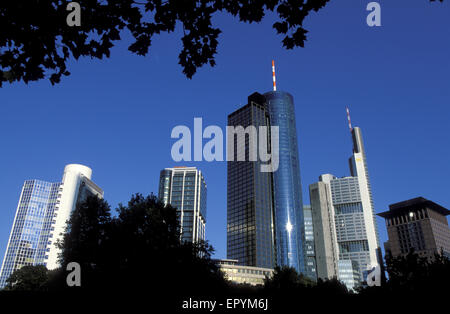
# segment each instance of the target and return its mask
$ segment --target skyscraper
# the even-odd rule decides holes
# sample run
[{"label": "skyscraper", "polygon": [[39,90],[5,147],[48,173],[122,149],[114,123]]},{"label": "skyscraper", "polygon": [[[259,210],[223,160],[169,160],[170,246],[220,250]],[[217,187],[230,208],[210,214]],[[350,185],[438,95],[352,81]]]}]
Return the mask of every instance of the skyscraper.
[{"label": "skyscraper", "polygon": [[194,167],[175,167],[173,168],[166,168],[160,172],[159,193],[159,197],[165,205],[170,204],[177,209],[178,217],[180,222],[181,240],[185,242],[197,242],[206,238],[205,234],[207,197],[207,187],[202,172]]},{"label": "skyscraper", "polygon": [[[310,185],[310,196],[313,214],[314,228],[317,232],[323,231],[322,235],[316,237],[316,257],[318,274],[318,278],[329,278],[337,274],[343,273],[338,267],[357,268],[358,275],[360,281],[365,281],[368,271],[379,264],[378,256],[379,243],[371,190],[368,173],[365,153],[360,127],[351,128],[353,144],[353,155],[349,160],[351,177],[338,178],[329,174],[320,176],[318,183]],[[352,261],[346,263],[337,261]]]},{"label": "skyscraper", "polygon": [[314,235],[316,267],[317,278],[324,279],[332,278],[337,276],[337,264],[338,256],[334,217],[334,211],[330,197],[331,197],[330,186],[326,184],[322,178],[327,174],[320,177],[319,182],[309,185]]},{"label": "skyscraper", "polygon": [[[305,273],[305,254],[303,244],[304,228],[300,173],[293,97],[289,93],[277,91],[274,77],[274,91],[263,94],[254,93],[248,99],[248,104],[228,116],[228,126],[243,127],[237,136],[245,139],[245,161],[237,161],[237,145],[233,134],[227,138],[229,149],[231,141],[235,158],[228,162],[227,203],[227,258],[236,259],[242,265],[272,268],[274,265],[294,267],[297,271]],[[250,139],[252,135],[250,131],[252,126],[256,128],[265,127],[278,127],[279,143],[279,152],[271,151],[272,155],[277,154],[279,161],[279,167],[271,173],[265,173],[260,171],[261,160],[250,161],[249,154],[251,150]]]},{"label": "skyscraper", "polygon": [[86,166],[78,164],[70,164],[65,167],[62,182],[60,186],[60,192],[55,209],[55,214],[53,218],[53,226],[54,230],[50,233],[50,238],[48,260],[46,265],[48,269],[53,269],[59,267],[58,260],[58,254],[60,253],[60,249],[56,245],[57,241],[62,239],[66,227],[66,223],[70,218],[71,213],[76,207],[78,203],[83,202],[88,196],[96,196],[103,199],[103,190],[99,187],[91,180],[92,174],[92,170]]},{"label": "skyscraper", "polygon": [[280,91],[273,91],[264,94],[266,101],[270,124],[279,127],[279,169],[273,173],[275,231],[276,255],[277,265],[284,265],[293,267],[300,272],[305,273],[305,262],[303,242],[304,230],[302,191],[300,176],[300,170],[298,152],[298,144],[295,117],[295,113],[293,97],[289,93]]},{"label": "skyscraper", "polygon": [[[261,160],[249,161],[250,148],[249,147],[250,139],[244,131],[250,126],[258,127],[263,126],[269,126],[269,117],[265,105],[265,99],[260,93],[254,93],[248,97],[248,104],[232,113],[228,117],[228,126],[243,127],[242,132],[232,136],[241,137],[245,145],[245,161],[238,161],[237,140],[233,142],[233,161],[227,161],[227,258],[237,260],[240,265],[267,268],[274,268],[275,263],[273,189],[271,172],[260,172]],[[227,143],[230,145],[230,138]]]},{"label": "skyscraper", "polygon": [[65,231],[66,223],[76,206],[90,195],[95,195],[103,198],[103,191],[91,181],[92,170],[85,166],[72,164],[65,167],[62,183],[53,183],[37,180],[28,180],[24,183],[21,194],[0,274],[0,288],[4,287],[9,276],[16,270],[28,265],[44,265],[50,270],[58,267],[58,255],[60,251],[56,246],[57,241]]},{"label": "skyscraper", "polygon": [[422,256],[433,258],[435,254],[441,253],[450,258],[450,231],[446,217],[450,212],[449,210],[433,202],[422,197],[412,199],[389,205],[389,211],[377,214],[386,219],[386,226],[389,238],[385,245],[386,255],[396,257],[408,254],[412,250]]},{"label": "skyscraper", "polygon": [[316,267],[315,255],[314,238],[314,233],[312,213],[310,205],[303,205],[303,210],[305,230],[305,240],[304,244],[305,248],[305,256],[306,262],[305,260],[306,275],[313,280],[317,280]]}]

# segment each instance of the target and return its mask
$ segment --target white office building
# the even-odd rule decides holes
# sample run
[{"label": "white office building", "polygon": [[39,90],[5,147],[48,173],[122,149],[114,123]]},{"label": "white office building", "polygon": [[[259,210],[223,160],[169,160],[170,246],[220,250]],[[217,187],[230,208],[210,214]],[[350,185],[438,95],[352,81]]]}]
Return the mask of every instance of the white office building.
[{"label": "white office building", "polygon": [[26,180],[23,186],[10,236],[0,272],[0,289],[6,285],[6,281],[13,272],[24,266],[43,265],[50,269],[59,268],[58,255],[60,251],[56,246],[57,239],[61,239],[66,227],[66,222],[70,217],[71,213],[76,207],[78,203],[84,201],[90,194],[103,198],[103,191],[91,181],[92,170],[86,166],[75,164],[65,166],[62,182],[54,183],[38,180]]},{"label": "white office building", "polygon": [[[317,274],[319,278],[328,278],[337,277],[343,281],[342,274],[346,274],[345,283],[365,281],[368,271],[379,264],[378,258],[379,242],[371,190],[361,132],[360,128],[356,127],[352,129],[353,149],[353,155],[349,160],[351,176],[338,178],[330,174],[320,175],[319,182],[309,185],[315,235]],[[355,275],[350,281],[348,275]],[[350,284],[348,288],[354,288]]]},{"label": "white office building", "polygon": [[66,223],[69,219],[72,212],[76,207],[79,202],[83,202],[88,196],[96,196],[103,199],[103,190],[99,187],[91,180],[92,174],[92,170],[86,166],[78,164],[70,164],[65,167],[62,182],[59,189],[60,193],[55,206],[54,225],[54,229],[51,234],[49,245],[48,259],[46,264],[48,269],[54,269],[59,267],[58,260],[58,255],[60,251],[56,246],[56,242],[61,239],[66,227]]}]

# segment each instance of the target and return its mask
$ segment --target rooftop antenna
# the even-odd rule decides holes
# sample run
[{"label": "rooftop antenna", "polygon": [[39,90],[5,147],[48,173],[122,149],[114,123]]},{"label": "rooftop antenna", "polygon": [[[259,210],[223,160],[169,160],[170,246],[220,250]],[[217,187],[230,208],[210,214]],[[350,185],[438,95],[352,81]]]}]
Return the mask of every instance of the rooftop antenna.
[{"label": "rooftop antenna", "polygon": [[273,91],[276,91],[276,82],[275,71],[275,67],[274,60],[272,60],[272,65],[273,81]]},{"label": "rooftop antenna", "polygon": [[351,121],[349,109],[347,106],[346,108],[348,123],[348,124],[350,131],[352,139],[353,147],[353,152],[357,152],[357,145],[355,141],[353,130],[351,123]]},{"label": "rooftop antenna", "polygon": [[350,114],[349,109],[347,106],[346,108],[348,123],[350,131],[351,133],[353,129],[353,127],[352,129]]}]

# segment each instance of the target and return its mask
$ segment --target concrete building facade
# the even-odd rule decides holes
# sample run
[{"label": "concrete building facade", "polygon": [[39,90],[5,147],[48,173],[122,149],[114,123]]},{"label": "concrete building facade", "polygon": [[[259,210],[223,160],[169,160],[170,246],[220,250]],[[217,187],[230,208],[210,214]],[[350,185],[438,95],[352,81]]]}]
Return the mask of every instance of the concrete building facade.
[{"label": "concrete building facade", "polygon": [[389,205],[389,211],[377,214],[385,219],[388,236],[388,240],[385,244],[385,248],[386,254],[395,257],[407,255],[411,250],[422,256],[433,258],[435,254],[442,253],[450,258],[450,231],[446,217],[450,214],[449,210],[433,202],[422,197],[418,197],[410,200],[404,201]]}]

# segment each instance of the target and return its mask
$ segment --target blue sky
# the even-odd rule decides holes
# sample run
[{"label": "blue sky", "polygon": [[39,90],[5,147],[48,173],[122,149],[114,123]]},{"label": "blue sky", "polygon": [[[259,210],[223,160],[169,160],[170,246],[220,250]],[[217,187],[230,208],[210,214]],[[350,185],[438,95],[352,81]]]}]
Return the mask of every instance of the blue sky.
[{"label": "blue sky", "polygon": [[[351,141],[346,119],[345,107],[350,106],[353,125],[362,127],[376,212],[386,211],[389,204],[422,195],[450,209],[448,178],[450,174],[450,87],[450,35],[450,2],[430,4],[427,0],[379,1],[382,8],[382,27],[370,28],[365,21],[367,0],[333,0],[326,8],[309,16],[306,22],[309,32],[306,47],[288,51],[281,47],[281,39],[271,27],[275,19],[271,14],[260,24],[244,24],[227,15],[217,15],[214,20],[222,30],[216,67],[203,67],[190,81],[183,76],[177,57],[181,47],[179,31],[155,37],[148,57],[136,57],[127,51],[128,36],[114,48],[110,59],[100,61],[87,59],[69,63],[71,75],[54,87],[47,81],[24,84],[7,85],[0,89],[0,257],[5,250],[23,182],[28,178],[60,182],[64,166],[69,163],[82,163],[93,168],[93,180],[105,190],[105,197],[114,209],[119,202],[127,202],[132,193],[157,193],[159,173],[162,168],[183,165],[196,166],[204,172],[208,188],[207,236],[217,251],[216,257],[226,257],[226,162],[172,162],[170,151],[175,140],[170,138],[172,128],[178,125],[193,127],[193,117],[202,117],[204,126],[215,124],[225,128],[227,115],[245,103],[248,95],[256,91],[265,92],[271,89],[271,59],[276,61],[278,89],[288,91],[294,96],[304,199],[309,204],[308,185],[316,181],[320,174],[331,173],[339,177],[349,175],[347,159],[351,154]],[[381,242],[387,238],[383,220],[379,219]]]}]

